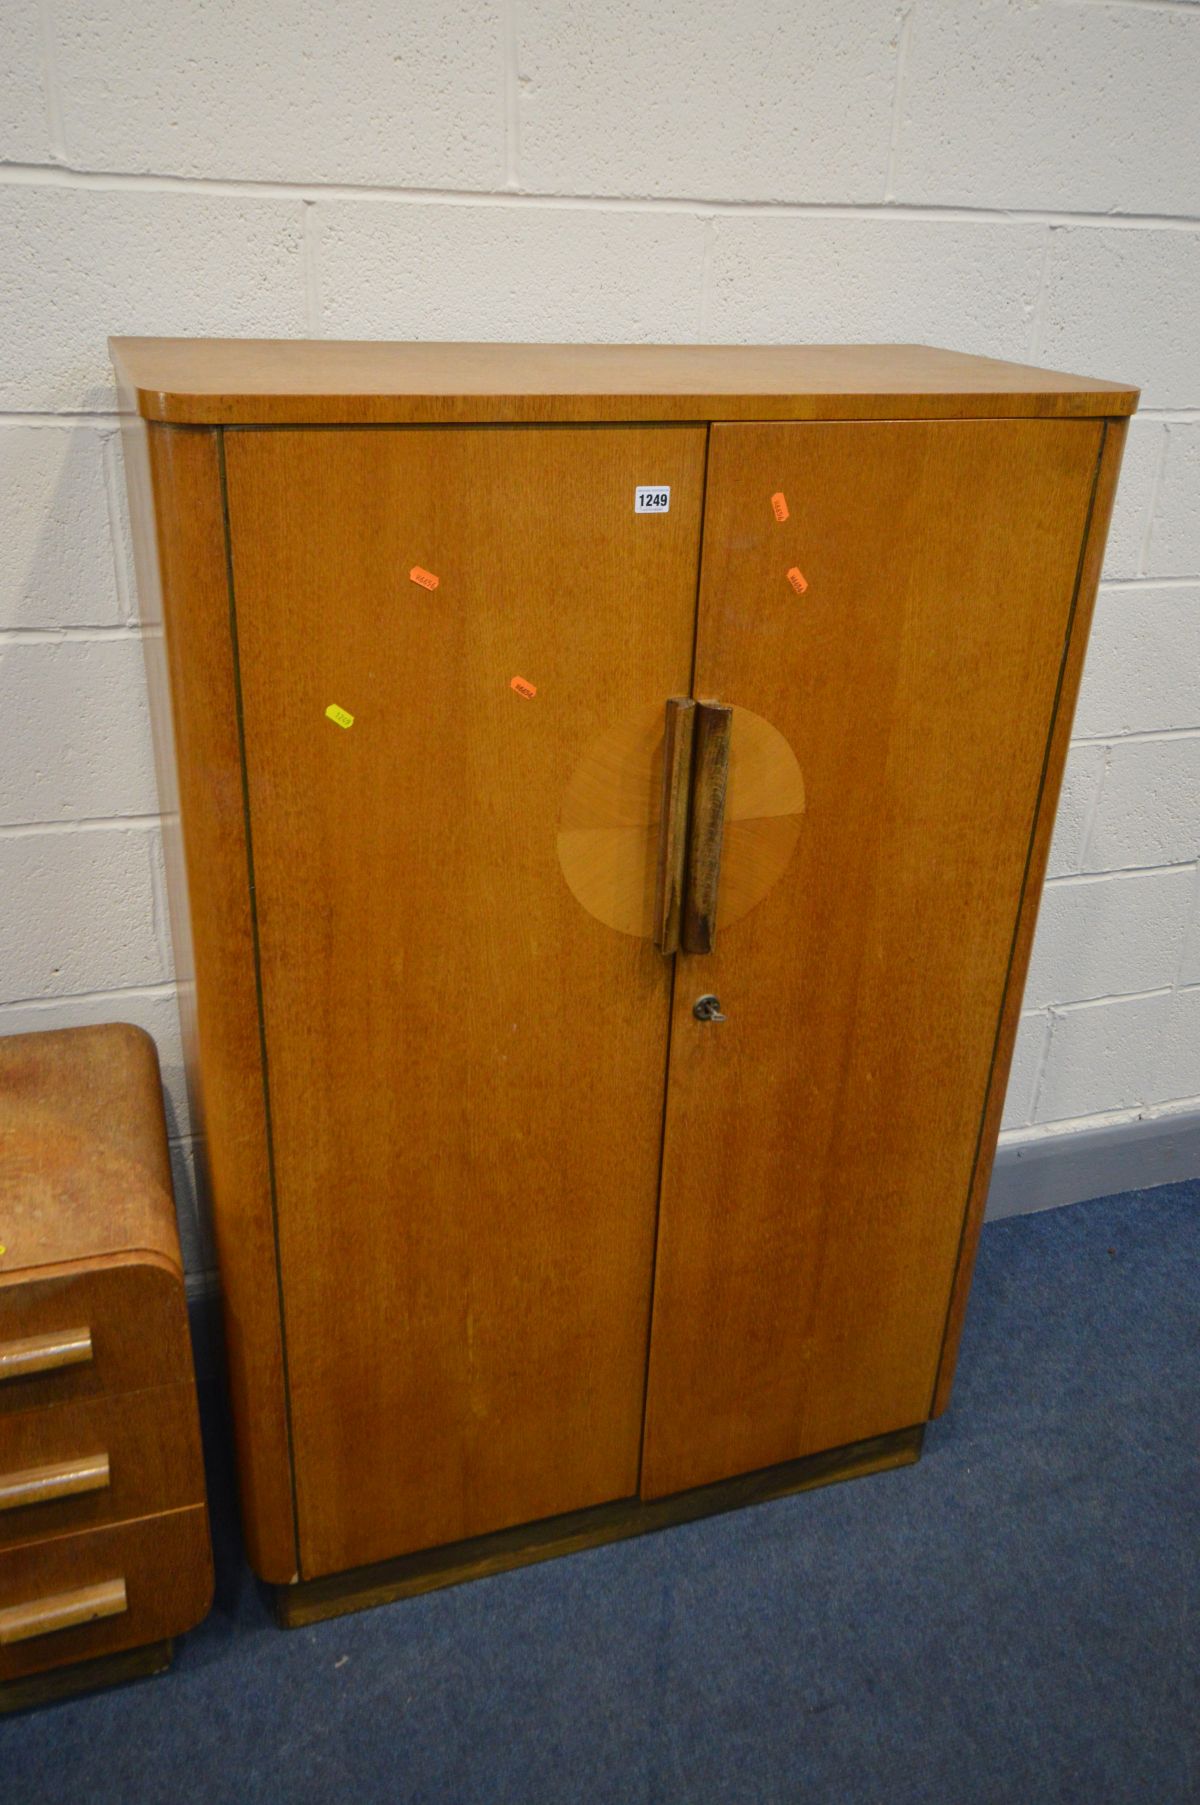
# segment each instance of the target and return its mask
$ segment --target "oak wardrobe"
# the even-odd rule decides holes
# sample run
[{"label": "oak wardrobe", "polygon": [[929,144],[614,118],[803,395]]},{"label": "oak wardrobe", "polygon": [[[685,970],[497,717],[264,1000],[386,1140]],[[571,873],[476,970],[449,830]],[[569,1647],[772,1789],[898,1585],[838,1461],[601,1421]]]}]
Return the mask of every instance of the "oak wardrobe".
[{"label": "oak wardrobe", "polygon": [[950,1386],[1125,425],[1133,389],[919,347],[584,347],[114,339],[159,757],[191,1076],[207,1146],[248,1550],[290,1623],[810,1484],[913,1460]]}]

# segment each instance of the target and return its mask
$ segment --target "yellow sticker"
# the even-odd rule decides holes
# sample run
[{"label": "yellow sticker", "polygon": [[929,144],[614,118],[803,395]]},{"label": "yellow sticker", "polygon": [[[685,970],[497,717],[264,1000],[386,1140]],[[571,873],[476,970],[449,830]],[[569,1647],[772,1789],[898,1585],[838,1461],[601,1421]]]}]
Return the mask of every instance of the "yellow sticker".
[{"label": "yellow sticker", "polygon": [[346,710],[335,704],[330,704],[325,711],[326,717],[344,729],[348,729],[353,725],[354,716]]},{"label": "yellow sticker", "polygon": [[0,1257],[3,1257],[7,1250],[5,1244],[0,1244]]}]

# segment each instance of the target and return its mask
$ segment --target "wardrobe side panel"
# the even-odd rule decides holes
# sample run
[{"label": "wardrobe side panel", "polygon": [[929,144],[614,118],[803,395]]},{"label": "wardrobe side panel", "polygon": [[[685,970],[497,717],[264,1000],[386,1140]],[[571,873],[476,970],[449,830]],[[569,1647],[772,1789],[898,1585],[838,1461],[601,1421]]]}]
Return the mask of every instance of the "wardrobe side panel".
[{"label": "wardrobe side panel", "polygon": [[130,419],[123,435],[165,839],[170,909],[188,1081],[197,1131],[203,1139],[219,1264],[244,1532],[252,1565],[263,1578],[280,1584],[298,1571],[246,841],[244,794],[228,594],[219,430],[150,426]]}]

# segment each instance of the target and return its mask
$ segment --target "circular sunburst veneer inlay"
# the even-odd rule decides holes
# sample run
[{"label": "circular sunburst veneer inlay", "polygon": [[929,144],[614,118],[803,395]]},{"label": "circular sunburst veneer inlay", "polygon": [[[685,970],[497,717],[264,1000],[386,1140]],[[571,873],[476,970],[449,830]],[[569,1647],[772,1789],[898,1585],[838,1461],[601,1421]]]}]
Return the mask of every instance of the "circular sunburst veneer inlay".
[{"label": "circular sunburst veneer inlay", "polygon": [[[664,705],[645,706],[602,732],[588,747],[565,788],[557,844],[560,865],[572,893],[590,914],[620,932],[649,938],[653,932],[657,853],[660,826]],[[786,739],[770,722],[746,709],[733,706],[717,917],[718,928],[734,923],[761,901],[786,869],[797,844],[805,802],[803,778],[796,757]]]}]

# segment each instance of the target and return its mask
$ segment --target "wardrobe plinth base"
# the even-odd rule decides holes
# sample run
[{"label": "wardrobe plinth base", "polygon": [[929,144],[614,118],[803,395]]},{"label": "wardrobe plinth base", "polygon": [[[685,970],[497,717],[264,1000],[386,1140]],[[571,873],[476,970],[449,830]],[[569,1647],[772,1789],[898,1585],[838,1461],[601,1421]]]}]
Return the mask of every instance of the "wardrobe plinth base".
[{"label": "wardrobe plinth base", "polygon": [[294,1628],[564,1555],[771,1500],[792,1493],[915,1463],[920,1455],[926,1425],[922,1424],[660,1499],[625,1499],[322,1577],[274,1588],[276,1616],[282,1628]]}]

